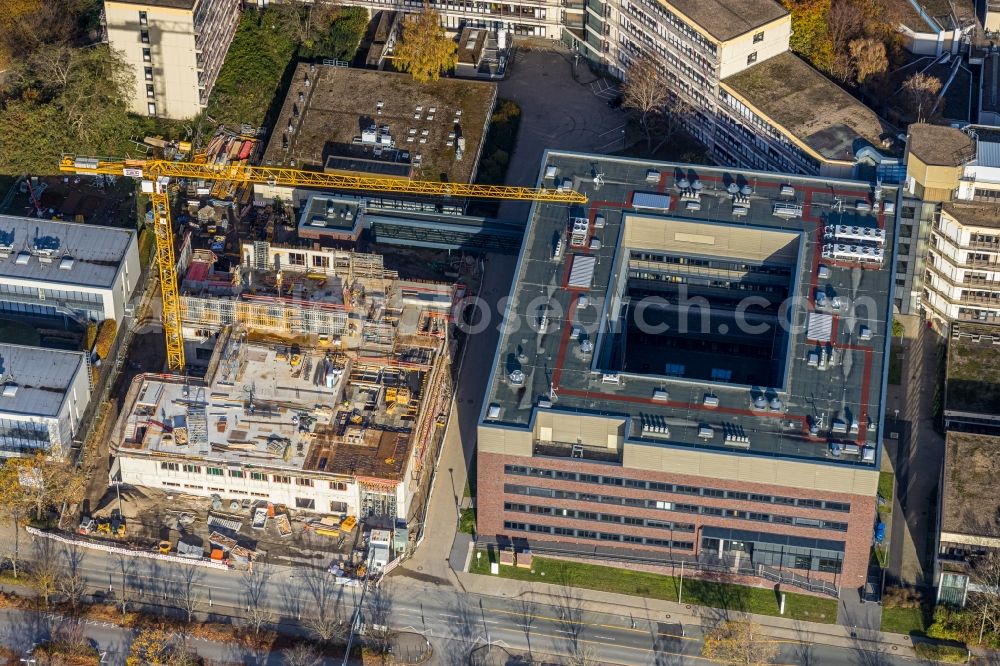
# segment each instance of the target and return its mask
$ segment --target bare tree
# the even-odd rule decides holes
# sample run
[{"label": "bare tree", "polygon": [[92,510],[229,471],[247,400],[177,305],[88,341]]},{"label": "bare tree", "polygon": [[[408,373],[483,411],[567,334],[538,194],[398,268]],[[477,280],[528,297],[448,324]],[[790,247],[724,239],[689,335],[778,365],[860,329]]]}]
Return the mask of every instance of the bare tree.
[{"label": "bare tree", "polygon": [[365,645],[381,658],[381,662],[385,665],[396,633],[389,628],[391,601],[385,583],[381,586],[371,588],[368,592],[365,607]]},{"label": "bare tree", "polygon": [[243,594],[243,600],[246,605],[244,620],[248,628],[252,630],[254,635],[259,637],[261,631],[275,620],[274,614],[266,604],[265,588],[271,574],[270,570],[265,562],[257,562],[241,576],[241,583]]},{"label": "bare tree", "polygon": [[531,642],[531,632],[532,626],[537,616],[537,605],[530,599],[522,597],[517,608],[517,624],[524,634],[526,640],[529,659],[532,653]]},{"label": "bare tree", "polygon": [[180,579],[176,584],[175,597],[179,606],[186,613],[186,620],[188,624],[192,623],[195,615],[205,608],[205,597],[202,584],[205,577],[204,572],[190,566],[182,566]]},{"label": "bare tree", "polygon": [[704,634],[703,656],[729,666],[761,666],[771,663],[777,654],[778,649],[777,644],[763,635],[760,627],[748,618],[737,618],[724,621]]},{"label": "bare tree", "polygon": [[981,618],[978,644],[982,644],[984,635],[988,629],[991,633],[1000,633],[1000,552],[991,550],[975,561],[972,570],[972,578],[981,591],[969,595],[968,604]]},{"label": "bare tree", "polygon": [[83,550],[74,545],[63,550],[63,573],[57,584],[58,591],[65,596],[74,614],[78,612],[87,588],[86,581],[82,571]]},{"label": "bare tree", "polygon": [[312,570],[303,577],[310,591],[313,602],[308,609],[308,615],[303,621],[304,625],[320,643],[330,643],[345,638],[348,627],[340,611],[342,587],[337,585],[334,576],[328,572],[320,570]]},{"label": "bare tree", "polygon": [[902,92],[917,122],[923,122],[931,115],[939,92],[942,86],[940,79],[922,72],[918,72],[907,78],[902,85]]},{"label": "bare tree", "polygon": [[885,46],[883,42],[869,38],[852,40],[849,44],[850,57],[858,84],[864,84],[871,76],[884,73],[888,67],[888,60]]},{"label": "bare tree", "polygon": [[318,650],[310,644],[303,642],[299,642],[293,647],[284,651],[283,656],[284,662],[286,666],[318,666],[321,662],[322,656]]},{"label": "bare tree", "polygon": [[317,33],[327,27],[339,10],[337,5],[331,3],[309,2],[303,2],[299,0],[290,0],[272,6],[282,31],[290,35],[297,41],[311,48],[315,40]]},{"label": "bare tree", "polygon": [[594,648],[588,645],[578,645],[568,657],[566,662],[567,666],[598,666],[602,663],[599,659]]},{"label": "bare tree", "polygon": [[120,577],[113,591],[115,596],[116,605],[124,618],[136,597],[135,590],[132,583],[135,572],[135,560],[123,554],[119,554],[115,556],[115,571]]},{"label": "bare tree", "polygon": [[671,95],[667,78],[660,67],[657,58],[650,52],[645,52],[632,62],[626,72],[625,83],[622,90],[622,103],[624,107],[632,109],[639,114],[639,124],[646,133],[648,149],[652,151],[653,119],[661,113]]},{"label": "bare tree", "polygon": [[62,572],[61,562],[58,556],[54,542],[46,538],[37,538],[35,543],[30,564],[28,568],[28,580],[37,595],[43,602],[44,608],[48,609],[52,598],[58,591],[58,585]]}]

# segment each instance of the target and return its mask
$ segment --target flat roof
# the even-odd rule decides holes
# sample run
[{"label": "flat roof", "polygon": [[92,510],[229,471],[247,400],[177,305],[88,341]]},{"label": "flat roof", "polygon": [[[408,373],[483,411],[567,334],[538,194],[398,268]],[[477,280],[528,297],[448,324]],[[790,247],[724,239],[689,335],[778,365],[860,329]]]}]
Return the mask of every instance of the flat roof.
[{"label": "flat roof", "polygon": [[0,377],[4,386],[17,386],[16,391],[7,390],[0,395],[0,413],[53,417],[57,417],[66,395],[78,373],[83,368],[85,360],[83,352],[67,351],[6,344],[0,344]]},{"label": "flat roof", "polygon": [[[670,426],[670,437],[656,441],[669,448],[674,446],[847,463],[861,462],[857,454],[834,456],[829,441],[877,446],[884,375],[887,319],[890,305],[894,221],[891,215],[873,212],[873,190],[868,183],[803,177],[551,151],[545,156],[544,169],[588,195],[591,204],[577,209],[557,204],[534,204],[514,279],[509,318],[502,332],[482,415],[482,425],[518,429],[531,428],[539,409],[592,413],[631,420],[626,438],[646,439],[639,429],[640,422],[659,419]],[[787,367],[784,388],[687,379],[659,368],[687,363],[684,353],[664,347],[653,374],[606,373],[600,366],[601,337],[616,308],[615,293],[629,251],[661,249],[666,241],[700,247],[704,257],[741,257],[749,241],[733,234],[727,242],[732,254],[726,254],[716,232],[671,234],[670,225],[685,222],[787,233],[773,235],[797,238],[797,271],[790,273],[791,321],[783,358]],[[889,254],[881,267],[864,268],[822,258],[824,227],[835,225],[883,230]],[[587,244],[572,248],[566,231],[570,216],[587,219]],[[701,182],[699,206],[689,208],[679,197],[681,180]],[[750,437],[746,452],[722,445],[722,433],[741,432]],[[579,353],[579,343],[570,339],[576,327],[595,340],[594,354]],[[746,215],[735,218],[733,189],[745,191]],[[776,217],[775,206],[801,206],[801,218]],[[779,407],[759,409],[753,400],[762,395],[781,399]],[[669,194],[669,208],[635,210],[640,198],[650,207]],[[755,252],[765,259],[772,253],[759,233]],[[537,324],[541,306],[547,307],[551,320],[543,331]],[[512,363],[525,374],[520,386],[509,379]],[[716,435],[708,441],[698,436],[701,425],[714,427]],[[814,339],[807,339],[807,326],[824,327],[827,332]],[[630,233],[634,217],[648,225]],[[712,320],[712,334],[730,334]],[[820,290],[829,298],[823,306],[815,304]],[[882,192],[886,201],[894,201],[894,188]],[[833,296],[841,297],[841,309],[832,310]],[[599,190],[594,187],[594,173],[603,174]],[[552,181],[542,176],[538,184],[551,188]],[[707,393],[718,399],[715,405],[706,404]],[[588,297],[586,307],[579,308],[581,295]],[[552,250],[562,237],[562,253]],[[575,273],[580,288],[571,288]]]},{"label": "flat roof", "polygon": [[788,14],[787,10],[773,0],[667,0],[666,4],[675,8],[707,32],[720,41],[725,41],[746,33]]},{"label": "flat roof", "polygon": [[133,230],[33,218],[0,215],[0,278],[7,278],[105,288],[111,288],[135,235]]},{"label": "flat roof", "polygon": [[949,431],[946,436],[941,525],[941,531],[973,536],[996,537],[1000,530],[1000,523],[997,518],[1000,513],[1000,495],[996,491],[997,480],[1000,476],[1000,437]]},{"label": "flat roof", "polygon": [[994,229],[1000,228],[1000,204],[981,202],[958,202],[950,201],[943,204],[942,209],[955,219],[965,225],[982,227]]},{"label": "flat roof", "polygon": [[[406,74],[372,70],[300,63],[297,67],[263,158],[264,165],[294,164],[299,167],[371,170],[372,164],[349,164],[350,160],[330,161],[333,156],[380,158],[395,174],[401,162],[414,165],[413,177],[438,181],[471,182],[473,169],[496,92],[495,83],[447,78],[420,84]],[[361,144],[362,131],[374,124],[381,130],[385,125],[396,149],[380,149],[381,156],[375,156],[375,143]],[[465,137],[464,159],[455,159],[458,136]],[[410,153],[406,161],[394,151]]]},{"label": "flat roof", "polygon": [[722,83],[749,102],[757,109],[826,159],[852,162],[857,151],[864,145],[881,146],[881,136],[888,130],[884,122],[869,108],[793,53],[788,50],[725,79]]},{"label": "flat roof", "polygon": [[974,158],[976,151],[975,141],[966,133],[954,127],[922,123],[914,123],[908,126],[907,146],[908,150],[924,163],[933,166],[945,166],[956,167],[964,165]]},{"label": "flat roof", "polygon": [[959,322],[952,325],[951,335],[948,341],[948,356],[946,374],[946,410],[955,410],[972,414],[1000,415],[1000,345],[994,344],[995,340],[1000,342],[1000,327],[987,325],[968,324]]}]

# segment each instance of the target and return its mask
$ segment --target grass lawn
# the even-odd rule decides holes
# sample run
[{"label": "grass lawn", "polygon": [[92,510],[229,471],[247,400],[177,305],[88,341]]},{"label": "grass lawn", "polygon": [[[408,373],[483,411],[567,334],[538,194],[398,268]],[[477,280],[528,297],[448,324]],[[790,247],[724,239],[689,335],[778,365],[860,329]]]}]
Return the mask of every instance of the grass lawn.
[{"label": "grass lawn", "polygon": [[462,509],[461,512],[459,526],[459,531],[468,534],[475,534],[476,526],[476,514],[475,509],[470,508],[466,509]]},{"label": "grass lawn", "polygon": [[41,339],[39,333],[32,327],[26,324],[12,320],[0,319],[0,342],[8,344],[12,344],[32,346],[40,346]]},{"label": "grass lawn", "polygon": [[967,649],[958,646],[927,643],[919,643],[913,646],[918,657],[934,662],[938,662],[962,664],[967,662],[969,654]]},{"label": "grass lawn", "polygon": [[928,625],[925,613],[920,607],[910,608],[902,608],[885,606],[882,612],[881,631],[891,633],[920,636],[924,635]]},{"label": "grass lawn", "polygon": [[878,489],[878,496],[886,502],[880,505],[879,510],[886,515],[891,514],[893,501],[894,479],[894,475],[892,472],[882,471],[879,476]]},{"label": "grass lawn", "polygon": [[893,344],[890,349],[890,355],[888,377],[889,383],[893,385],[901,385],[903,362],[904,351],[902,347],[897,344]]},{"label": "grass lawn", "polygon": [[[500,575],[506,578],[534,581],[672,601],[678,601],[678,577],[669,576],[640,571],[539,557],[534,557],[532,570],[505,566],[500,566]],[[778,600],[772,590],[725,583],[685,578],[683,582],[683,603],[775,616],[779,614]],[[786,592],[786,617],[813,622],[832,623],[836,621],[837,605],[836,600]],[[491,558],[485,552],[482,558],[473,558],[470,572],[489,575]]]}]

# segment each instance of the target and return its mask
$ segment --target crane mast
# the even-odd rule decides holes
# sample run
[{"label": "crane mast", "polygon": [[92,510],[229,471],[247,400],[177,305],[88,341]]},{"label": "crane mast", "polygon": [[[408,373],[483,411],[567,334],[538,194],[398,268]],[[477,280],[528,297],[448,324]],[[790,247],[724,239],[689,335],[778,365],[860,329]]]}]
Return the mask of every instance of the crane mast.
[{"label": "crane mast", "polygon": [[241,165],[218,165],[157,159],[141,160],[121,160],[65,155],[59,163],[59,171],[83,175],[111,175],[138,178],[152,182],[151,198],[161,293],[168,368],[173,371],[183,372],[185,363],[182,329],[182,321],[168,188],[170,179],[175,178],[226,181],[242,184],[268,184],[274,186],[323,188],[327,189],[387,193],[420,196],[532,201],[549,203],[582,204],[587,202],[587,196],[572,189],[549,189],[441,182],[327,173],[288,168]]}]

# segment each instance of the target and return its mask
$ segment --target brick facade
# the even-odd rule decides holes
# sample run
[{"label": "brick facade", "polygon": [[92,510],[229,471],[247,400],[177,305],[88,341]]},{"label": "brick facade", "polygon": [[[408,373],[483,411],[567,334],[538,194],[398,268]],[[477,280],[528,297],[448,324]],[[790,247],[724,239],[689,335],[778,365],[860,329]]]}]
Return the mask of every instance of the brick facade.
[{"label": "brick facade", "polygon": [[[839,574],[821,571],[792,570],[795,574],[834,583],[843,589],[860,588],[866,579],[876,504],[875,497],[807,490],[774,485],[734,482],[708,477],[669,474],[569,459],[516,457],[480,452],[478,456],[477,523],[479,532],[484,538],[506,537],[526,540],[530,543],[566,544],[623,548],[645,557],[662,555],[665,560],[689,558],[700,555],[703,530],[707,527],[725,528],[842,542],[844,546],[842,570]],[[638,480],[850,504],[850,510],[845,512],[736,499],[674,493],[540,477],[504,474],[506,464],[535,467]],[[847,531],[773,523],[652,508],[505,493],[505,483],[576,492],[658,500],[740,511],[774,514],[790,517],[847,523]],[[694,543],[693,550],[676,550],[643,544],[608,542],[561,535],[505,530],[504,520],[556,527],[582,528],[599,532],[610,530],[635,536]],[[505,502],[618,515],[694,525],[693,533],[551,515],[505,511]]]}]

